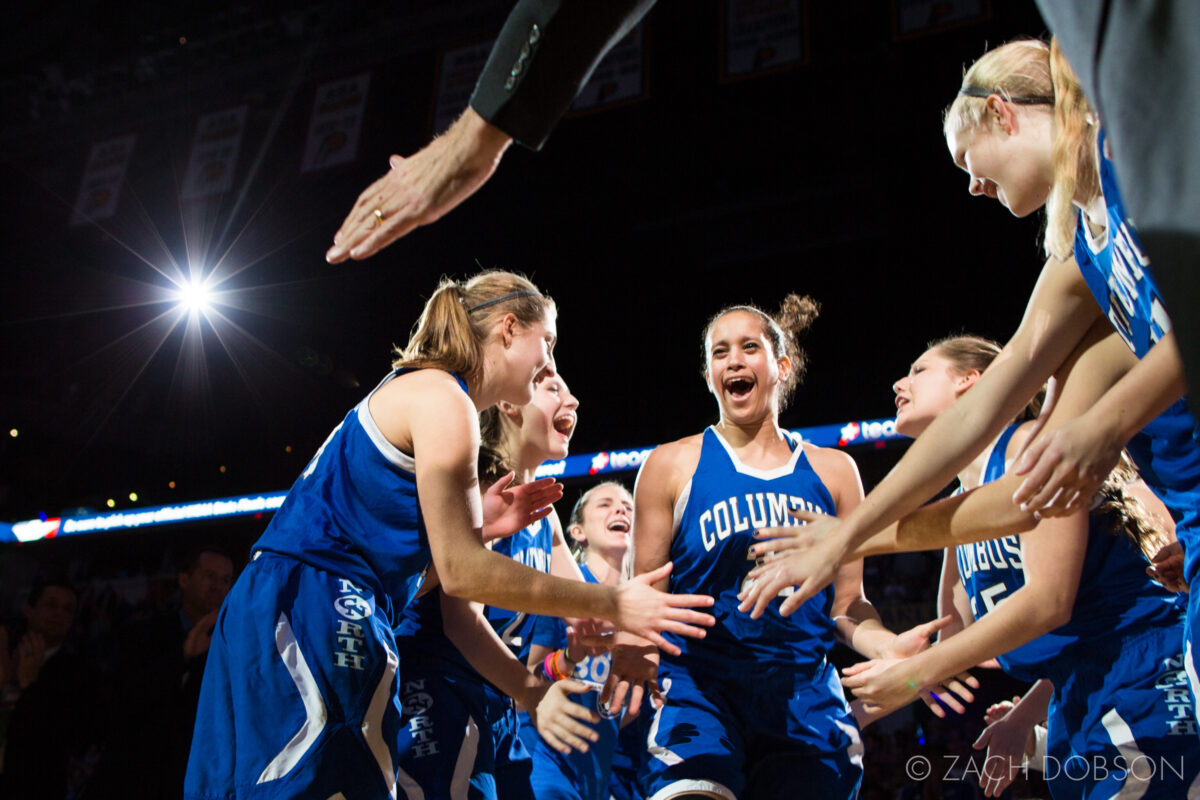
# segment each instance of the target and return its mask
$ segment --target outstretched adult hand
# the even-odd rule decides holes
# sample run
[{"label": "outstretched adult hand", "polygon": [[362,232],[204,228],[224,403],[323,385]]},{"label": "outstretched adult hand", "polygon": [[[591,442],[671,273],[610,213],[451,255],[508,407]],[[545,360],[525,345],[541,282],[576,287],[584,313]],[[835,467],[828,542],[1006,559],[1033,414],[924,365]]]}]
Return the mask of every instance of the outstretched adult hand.
[{"label": "outstretched adult hand", "polygon": [[766,540],[751,546],[748,556],[763,561],[748,573],[749,584],[739,595],[739,609],[757,619],[782,589],[794,586],[799,587],[782,602],[779,612],[786,617],[832,582],[845,555],[845,548],[838,530],[839,522],[836,517],[807,511],[791,510],[793,516],[808,524],[802,525],[765,528],[755,532],[755,538]]},{"label": "outstretched adult hand", "polygon": [[473,194],[490,178],[512,139],[468,107],[450,128],[412,156],[392,155],[389,160],[391,169],[362,192],[334,237],[334,244],[325,255],[328,262],[339,263],[349,258],[357,260],[369,257],[419,226],[434,222]]},{"label": "outstretched adult hand", "polygon": [[660,649],[673,655],[680,655],[681,649],[661,636],[664,631],[694,638],[704,638],[705,628],[715,623],[713,616],[691,609],[711,606],[714,601],[710,595],[679,595],[662,592],[653,588],[653,584],[668,577],[673,565],[669,562],[657,568],[616,586],[617,600],[617,612],[612,621],[618,628],[648,640]]},{"label": "outstretched adult hand", "polygon": [[1040,517],[1062,516],[1088,507],[1099,487],[1118,462],[1124,442],[1115,440],[1106,426],[1096,424],[1084,415],[1040,437],[1028,445],[1014,472],[1026,477],[1013,496],[1013,502]]},{"label": "outstretched adult hand", "polygon": [[[974,702],[974,694],[970,690],[980,688],[979,681],[967,671],[943,683],[939,687],[925,687],[920,690],[919,696],[934,715],[945,719],[944,705],[961,714],[965,712],[964,703]],[[896,635],[890,644],[884,648],[883,658],[898,659],[908,658],[926,650],[930,647],[930,637],[950,624],[955,618],[949,614],[940,618],[919,624]],[[864,715],[873,721],[879,715],[868,715],[864,707]]]},{"label": "outstretched adult hand", "polygon": [[649,690],[652,700],[660,707],[663,700],[657,681],[657,674],[660,661],[658,649],[642,638],[626,633],[618,633],[612,651],[610,672],[601,696],[601,703],[614,715],[625,709],[626,718],[635,717],[641,710],[645,693]]},{"label": "outstretched adult hand", "polygon": [[991,705],[986,711],[984,720],[987,726],[973,744],[975,750],[987,750],[979,782],[985,797],[999,797],[1020,772],[1026,756],[1032,754],[1034,749],[1034,723],[1022,721],[1010,713],[1020,699],[1019,695],[1012,700]]},{"label": "outstretched adult hand", "polygon": [[483,538],[485,542],[510,536],[548,515],[553,509],[551,505],[563,496],[563,485],[548,477],[526,484],[511,486],[516,473],[510,472],[491,485],[482,497],[483,515]]},{"label": "outstretched adult hand", "polygon": [[1165,545],[1153,556],[1151,565],[1145,569],[1151,579],[1158,581],[1167,591],[1180,592],[1189,592],[1189,586],[1183,576],[1184,553],[1182,545],[1176,540],[1172,540]]},{"label": "outstretched adult hand", "polygon": [[592,688],[587,684],[573,680],[563,680],[545,687],[541,695],[528,711],[535,727],[546,743],[559,752],[569,754],[573,749],[585,753],[590,745],[598,739],[598,732],[584,723],[599,723],[600,716],[584,706],[569,699],[569,695],[588,691]]},{"label": "outstretched adult hand", "polygon": [[968,672],[953,676],[932,685],[923,685],[913,677],[913,670],[905,658],[879,658],[855,664],[843,670],[842,684],[864,703],[864,709],[868,714],[889,713],[920,697],[924,698],[935,715],[944,718],[945,713],[929,695],[936,695],[938,699],[959,714],[966,712],[962,701],[971,702],[975,697],[967,687],[968,683],[978,689],[978,683]]}]

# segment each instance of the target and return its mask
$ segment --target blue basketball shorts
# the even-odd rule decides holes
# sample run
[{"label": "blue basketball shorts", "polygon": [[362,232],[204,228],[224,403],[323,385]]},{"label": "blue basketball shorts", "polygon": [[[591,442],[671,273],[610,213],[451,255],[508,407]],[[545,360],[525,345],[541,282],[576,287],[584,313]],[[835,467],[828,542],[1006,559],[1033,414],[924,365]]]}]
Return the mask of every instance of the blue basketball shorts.
[{"label": "blue basketball shorts", "polygon": [[444,660],[423,660],[419,655],[402,654],[401,665],[404,677],[399,691],[404,714],[399,740],[400,787],[410,800],[419,798],[457,800],[530,800],[534,797],[530,785],[531,758],[520,738],[520,721],[512,702],[475,674],[464,674],[461,669],[446,669]]},{"label": "blue basketball shorts", "polygon": [[1074,659],[1054,671],[1055,692],[1049,712],[1045,775],[1055,799],[1080,798],[1138,797],[1144,800],[1200,797],[1200,751],[1193,700],[1185,670],[1181,626],[1154,627],[1107,648],[1097,648],[1085,659]]},{"label": "blue basketball shorts", "polygon": [[389,621],[379,617],[373,593],[338,576],[286,557],[260,553],[246,568],[224,602],[214,631],[203,682],[183,795],[191,800],[283,798],[396,798],[396,743],[402,719],[395,692],[398,659]]},{"label": "blue basketball shorts", "polygon": [[[533,766],[531,779],[535,796],[540,800],[610,800],[609,775],[620,722],[619,718],[606,718],[602,716],[600,722],[593,727],[601,736],[586,752],[574,751],[566,755],[553,749],[543,740],[527,717],[523,717],[521,735],[532,757]],[[598,688],[571,696],[573,701],[596,713],[601,713]],[[576,667],[576,680],[591,680],[580,674],[593,659],[587,659]]]},{"label": "blue basketball shorts", "polygon": [[761,662],[713,665],[690,659],[685,665],[664,657],[658,676],[666,701],[651,720],[647,736],[648,751],[640,777],[642,793],[651,800],[663,800],[694,791],[728,799],[800,796],[836,800],[855,797],[862,778],[862,743],[834,668],[826,662],[815,675],[786,664]]},{"label": "blue basketball shorts", "polygon": [[[1200,582],[1196,582],[1197,589],[1188,593],[1184,640],[1185,669],[1194,702],[1200,698],[1200,675],[1197,671],[1195,660],[1197,652],[1200,652],[1200,642],[1197,638],[1200,634]],[[1194,705],[1193,710],[1195,718],[1200,719],[1200,708]],[[1189,586],[1194,584],[1189,580]],[[1193,580],[1198,576],[1192,576]]]},{"label": "blue basketball shorts", "polygon": [[612,758],[609,786],[609,790],[612,800],[643,800],[638,781],[638,775],[643,760],[646,756],[646,738],[649,721],[653,718],[655,710],[650,701],[646,699],[638,716],[623,726],[619,733],[617,745]]}]

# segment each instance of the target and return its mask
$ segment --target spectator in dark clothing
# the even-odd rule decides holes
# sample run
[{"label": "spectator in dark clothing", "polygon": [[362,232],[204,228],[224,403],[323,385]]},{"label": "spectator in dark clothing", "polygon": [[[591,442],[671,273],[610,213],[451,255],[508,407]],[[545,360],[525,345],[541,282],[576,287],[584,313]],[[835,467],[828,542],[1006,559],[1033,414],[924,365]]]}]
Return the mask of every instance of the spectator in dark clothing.
[{"label": "spectator in dark clothing", "polygon": [[11,638],[16,644],[8,659],[9,684],[19,692],[7,729],[3,772],[0,776],[0,797],[16,800],[56,800],[80,789],[81,774],[68,779],[74,767],[83,762],[90,746],[95,744],[96,681],[91,671],[68,640],[75,621],[79,598],[72,584],[52,579],[34,586],[24,609],[25,631]]},{"label": "spectator in dark clothing", "polygon": [[88,796],[154,799],[181,797],[202,677],[212,633],[220,606],[232,583],[234,567],[230,557],[216,548],[203,547],[191,553],[178,575],[179,605],[151,618],[132,621],[119,635],[118,674],[107,749]]}]

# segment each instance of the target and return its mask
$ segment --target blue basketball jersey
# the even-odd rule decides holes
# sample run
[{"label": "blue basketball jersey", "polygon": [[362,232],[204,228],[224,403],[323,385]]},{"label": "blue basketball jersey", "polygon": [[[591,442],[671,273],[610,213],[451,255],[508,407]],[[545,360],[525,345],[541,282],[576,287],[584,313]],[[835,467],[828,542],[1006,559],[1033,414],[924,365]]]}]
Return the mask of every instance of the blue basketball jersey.
[{"label": "blue basketball jersey", "polygon": [[[493,550],[542,573],[550,574],[554,535],[550,522],[545,517],[514,535],[494,542]],[[523,663],[527,661],[532,642],[531,637],[537,616],[490,606],[485,609],[486,617],[508,647]]]},{"label": "blue basketball jersey", "polygon": [[[406,658],[438,659],[444,663],[444,668],[454,670],[459,674],[476,675],[475,671],[445,634],[439,592],[431,592],[414,601],[401,615],[395,631],[398,645]],[[553,543],[553,530],[545,518],[509,537],[493,543],[494,551],[548,574]],[[485,616],[515,656],[523,662],[527,661],[535,616],[487,606]]]},{"label": "blue basketball jersey", "polygon": [[[1113,518],[1105,514],[1090,514],[1087,549],[1070,621],[997,658],[1006,672],[1026,681],[1070,673],[1077,664],[1094,659],[1089,650],[1099,641],[1114,639],[1152,627],[1181,624],[1183,612],[1179,599],[1145,575],[1146,560],[1125,535],[1113,532]],[[967,591],[976,620],[991,611],[1025,583],[1019,536],[1009,536],[1002,539],[957,546],[956,557],[960,578]],[[992,482],[1004,475],[1006,450],[1017,425],[1007,428],[993,446],[981,482]]]},{"label": "blue basketball jersey", "polygon": [[1105,154],[1106,140],[1102,131],[1099,139],[1100,161],[1099,166],[1101,187],[1107,212],[1108,224],[1104,237],[1099,242],[1092,236],[1084,215],[1080,212],[1073,253],[1087,283],[1105,315],[1129,347],[1140,359],[1172,326],[1142,246],[1124,207],[1112,162]]},{"label": "blue basketball jersey", "polygon": [[[1082,213],[1077,227],[1074,254],[1082,274],[1103,312],[1132,351],[1140,358],[1172,327],[1157,284],[1122,200],[1112,162],[1106,154],[1106,138],[1100,133],[1100,180],[1108,217],[1107,233],[1100,242],[1092,236]],[[1185,548],[1185,579],[1200,578],[1200,449],[1197,445],[1197,422],[1181,399],[1143,429],[1126,447],[1143,478],[1168,507],[1177,523],[1177,536]]]},{"label": "blue basketball jersey", "polygon": [[786,464],[768,471],[746,466],[712,426],[703,432],[700,461],[677,503],[675,531],[670,550],[673,567],[669,582],[672,593],[710,594],[716,600],[710,611],[717,621],[700,640],[665,634],[683,650],[683,660],[692,657],[782,662],[802,668],[820,668],[835,641],[835,624],[829,616],[833,601],[833,588],[827,587],[788,617],[782,617],[776,600],[758,620],[738,610],[738,595],[754,562],[746,557],[756,528],[801,524],[787,513],[789,508],[836,514],[833,498],[810,464],[798,437],[786,432],[793,454]]},{"label": "blue basketball jersey", "polygon": [[[607,800],[609,776],[620,725],[620,717],[604,717],[599,701],[600,691],[611,669],[611,655],[607,652],[597,656],[588,656],[575,665],[571,678],[593,685],[593,690],[570,696],[573,701],[602,715],[600,723],[590,726],[599,733],[599,740],[590,744],[587,752],[574,751],[564,755],[546,745],[526,716],[522,714],[521,737],[533,759],[531,782],[537,798],[569,798],[573,800]],[[537,615],[531,636],[533,644],[556,649],[567,646],[565,623],[557,618]],[[585,564],[580,566],[585,582],[595,584],[599,582]]]},{"label": "blue basketball jersey", "polygon": [[[417,496],[414,459],[388,442],[369,413],[368,402],[374,391],[409,371],[394,370],[344,418],[324,442],[293,486],[254,549],[283,555],[346,578],[372,591],[381,610],[392,622],[415,596],[430,560],[429,543]],[[455,375],[464,392],[467,385]]]}]

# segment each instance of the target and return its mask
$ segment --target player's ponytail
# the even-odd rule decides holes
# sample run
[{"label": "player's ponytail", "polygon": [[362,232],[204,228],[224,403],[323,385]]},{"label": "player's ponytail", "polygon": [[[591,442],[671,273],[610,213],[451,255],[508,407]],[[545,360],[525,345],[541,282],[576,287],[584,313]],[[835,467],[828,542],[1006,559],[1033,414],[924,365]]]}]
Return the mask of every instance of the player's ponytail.
[{"label": "player's ponytail", "polygon": [[1148,561],[1152,560],[1159,550],[1169,542],[1168,535],[1136,497],[1126,492],[1126,487],[1139,478],[1136,468],[1123,450],[1118,466],[1107,476],[1098,493],[1100,502],[1094,513],[1104,513],[1110,517],[1113,534],[1127,536],[1141,551]]},{"label": "player's ponytail", "polygon": [[1027,105],[1052,105],[1053,123],[1052,184],[1046,207],[1047,224],[1043,245],[1048,256],[1064,260],[1072,255],[1077,215],[1073,203],[1077,192],[1091,198],[1100,192],[1096,161],[1097,124],[1079,82],[1058,47],[1035,39],[1012,41],[985,53],[965,72],[958,95],[944,113],[943,132],[947,137],[990,124],[987,112],[987,98],[994,93],[1007,101]]},{"label": "player's ponytail", "polygon": [[394,368],[437,368],[457,373],[469,382],[478,378],[483,364],[483,344],[495,320],[510,312],[524,325],[534,324],[554,312],[554,302],[525,277],[509,272],[493,270],[482,272],[462,284],[445,278],[429,299],[404,348],[395,350]]},{"label": "player's ponytail", "polygon": [[1045,248],[1047,254],[1064,261],[1072,255],[1077,223],[1077,212],[1072,202],[1080,189],[1088,198],[1100,194],[1097,156],[1098,126],[1082,87],[1058,45],[1053,39],[1048,52],[1048,62],[1053,85],[1054,107],[1054,140],[1052,154],[1054,182],[1047,204],[1047,226]]},{"label": "player's ponytail", "polygon": [[799,344],[802,335],[806,333],[820,313],[820,304],[809,296],[792,293],[786,296],[772,318],[783,334],[782,344],[791,361],[792,370],[781,398],[781,409],[785,407],[796,387],[802,380],[806,371],[808,360],[807,353]]}]

